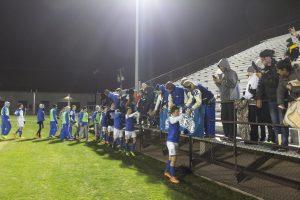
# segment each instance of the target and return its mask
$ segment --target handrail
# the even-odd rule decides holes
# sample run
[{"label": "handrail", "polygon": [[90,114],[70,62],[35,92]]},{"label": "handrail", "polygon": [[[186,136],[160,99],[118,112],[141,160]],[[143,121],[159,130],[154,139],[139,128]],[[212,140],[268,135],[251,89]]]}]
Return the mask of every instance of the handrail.
[{"label": "handrail", "polygon": [[[197,70],[199,70],[199,65],[195,66],[194,65],[201,61],[205,62],[202,67],[203,68],[215,62],[223,57],[227,57],[236,53],[244,50],[259,43],[260,42],[269,38],[281,35],[284,33],[287,33],[287,30],[291,25],[296,26],[296,25],[300,26],[300,20],[293,20],[293,21],[269,28],[263,30],[258,33],[255,33],[242,40],[241,40],[222,49],[205,56],[199,58],[181,66],[152,78],[146,81],[147,84],[151,84],[162,83],[162,82],[179,80],[180,78],[192,73],[188,70],[182,72],[176,75],[176,72],[179,72],[181,70],[191,68],[194,72],[193,68],[197,67]],[[207,58],[214,57],[213,61],[209,62]],[[226,55],[226,51],[228,51],[227,53]]]}]

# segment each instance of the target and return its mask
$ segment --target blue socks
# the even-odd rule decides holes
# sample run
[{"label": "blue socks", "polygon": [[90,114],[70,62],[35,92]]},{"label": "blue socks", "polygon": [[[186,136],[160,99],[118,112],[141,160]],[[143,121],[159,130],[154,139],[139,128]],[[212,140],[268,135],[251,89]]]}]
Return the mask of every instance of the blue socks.
[{"label": "blue socks", "polygon": [[166,167],[165,172],[170,172],[170,161],[168,160],[166,164]]},{"label": "blue socks", "polygon": [[173,176],[174,178],[175,174],[175,167],[170,165],[170,172],[171,176]]},{"label": "blue socks", "polygon": [[132,143],[130,147],[130,151],[134,152],[135,150],[136,144],[134,143]]}]

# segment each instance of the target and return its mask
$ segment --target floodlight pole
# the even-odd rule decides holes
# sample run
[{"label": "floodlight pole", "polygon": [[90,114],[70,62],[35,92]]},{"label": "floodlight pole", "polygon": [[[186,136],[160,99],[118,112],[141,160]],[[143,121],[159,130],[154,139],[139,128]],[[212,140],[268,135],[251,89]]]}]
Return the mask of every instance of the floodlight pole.
[{"label": "floodlight pole", "polygon": [[135,88],[138,92],[139,86],[139,0],[136,0],[136,12],[135,33]]},{"label": "floodlight pole", "polygon": [[68,105],[70,108],[71,104],[71,98],[69,93],[68,95]]},{"label": "floodlight pole", "polygon": [[36,105],[36,94],[37,90],[33,90],[33,103],[32,107],[33,115],[35,115]]}]

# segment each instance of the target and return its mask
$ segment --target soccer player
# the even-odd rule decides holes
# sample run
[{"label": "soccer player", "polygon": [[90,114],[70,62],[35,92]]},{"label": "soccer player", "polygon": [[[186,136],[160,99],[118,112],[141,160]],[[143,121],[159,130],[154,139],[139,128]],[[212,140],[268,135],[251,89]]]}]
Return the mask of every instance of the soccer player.
[{"label": "soccer player", "polygon": [[169,124],[168,134],[167,139],[167,146],[169,153],[169,158],[167,162],[166,167],[164,174],[164,176],[168,177],[172,183],[179,183],[179,181],[175,176],[175,167],[177,156],[179,139],[180,137],[180,126],[179,122],[183,117],[184,116],[180,115],[180,111],[179,107],[175,106],[173,106],[170,111]]},{"label": "soccer player", "polygon": [[70,108],[69,106],[66,106],[63,113],[62,114],[62,131],[60,136],[60,140],[62,141],[67,138],[67,139],[72,140],[72,138],[70,136]]},{"label": "soccer player", "polygon": [[108,140],[110,145],[113,145],[113,139],[114,123],[115,107],[114,103],[112,103],[110,109],[108,110],[106,116],[107,114],[107,123],[108,127],[107,130],[108,136]]},{"label": "soccer player", "polygon": [[113,148],[116,144],[117,146],[121,151],[123,143],[122,141],[123,135],[122,129],[123,127],[122,118],[122,113],[118,110],[120,109],[116,109],[115,112],[114,117],[114,121],[113,119],[114,123],[113,136]]},{"label": "soccer player", "polygon": [[100,138],[101,126],[101,117],[102,117],[101,113],[101,109],[99,105],[96,105],[95,110],[91,118],[92,118],[94,124],[95,140],[96,142],[98,139],[102,139]]},{"label": "soccer player", "polygon": [[103,140],[102,144],[109,144],[108,128],[108,115],[107,117],[108,112],[108,108],[109,107],[105,106],[102,113],[102,118],[101,122],[102,128],[102,132],[104,135],[104,142]]},{"label": "soccer player", "polygon": [[58,129],[57,113],[57,105],[53,105],[51,110],[50,111],[50,127],[49,138],[53,138],[55,135]]},{"label": "soccer player", "polygon": [[[76,105],[72,105],[72,108],[70,112],[70,135],[75,138],[77,137],[78,130],[76,129],[79,129],[75,127],[77,127],[76,124],[77,123],[76,118],[76,109],[77,109]],[[73,131],[73,126],[74,128],[74,134]]]},{"label": "soccer player", "polygon": [[16,132],[15,133],[15,137],[16,139],[16,135],[19,134],[19,138],[23,138],[22,135],[22,133],[25,122],[24,114],[23,109],[23,104],[19,104],[18,107],[19,108],[15,111],[14,115],[15,114],[16,117],[17,115],[17,124],[18,128]]},{"label": "soccer player", "polygon": [[6,101],[4,104],[4,106],[1,110],[1,114],[2,122],[1,128],[2,138],[5,139],[7,138],[7,136],[9,133],[11,129],[11,125],[10,121],[9,112],[10,102]]},{"label": "soccer player", "polygon": [[87,111],[87,107],[83,107],[82,112],[80,112],[79,117],[79,123],[80,127],[79,136],[79,141],[83,138],[82,135],[82,133],[87,142],[88,141],[89,135],[88,124],[89,116]]},{"label": "soccer player", "polygon": [[41,131],[44,127],[44,123],[43,123],[45,119],[44,104],[39,104],[39,108],[37,114],[37,123],[39,126],[39,128],[36,134],[38,138],[39,138],[43,137],[41,135]]},{"label": "soccer player", "polygon": [[[128,106],[127,111],[125,118],[125,147],[126,155],[132,154],[130,155],[135,156],[135,153],[134,153],[136,145],[136,134],[134,129],[135,117],[138,121],[139,117],[139,113],[138,112],[132,113],[132,108]],[[132,143],[130,146],[129,143],[130,139],[132,139]]]}]

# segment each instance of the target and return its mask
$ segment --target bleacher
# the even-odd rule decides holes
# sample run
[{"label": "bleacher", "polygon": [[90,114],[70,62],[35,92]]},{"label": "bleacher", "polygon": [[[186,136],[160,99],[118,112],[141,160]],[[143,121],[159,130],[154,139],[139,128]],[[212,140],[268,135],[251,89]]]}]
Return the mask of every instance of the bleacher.
[{"label": "bleacher", "polygon": [[[280,36],[276,37],[262,41],[257,45],[250,48],[232,56],[228,58],[231,68],[237,72],[239,79],[239,85],[241,94],[245,90],[247,83],[247,78],[246,76],[248,67],[251,66],[251,62],[255,61],[259,58],[259,54],[262,50],[267,49],[271,49],[275,51],[275,58],[278,60],[282,59],[286,50],[286,41],[290,36],[290,34]],[[219,92],[211,76],[218,70],[217,63],[211,65],[186,77],[189,79],[196,82],[199,82],[211,90],[214,94],[218,94]],[[291,146],[300,146],[300,141],[299,143],[300,135],[300,131],[295,129],[291,129],[290,132],[290,138],[289,138]],[[222,124],[217,122],[217,132],[219,129],[220,133],[222,129]],[[221,118],[220,117],[220,109],[217,105],[217,119]],[[175,84],[179,85],[181,80],[176,80]]]},{"label": "bleacher", "polygon": [[[247,73],[247,69],[251,64],[252,61],[256,61],[260,52],[265,49],[272,49],[275,51],[275,55],[277,60],[282,59],[286,50],[286,40],[291,36],[288,34],[266,40],[255,46],[239,53],[228,58],[231,68],[237,72],[240,82],[239,86],[241,93],[245,88],[247,83],[247,79],[246,75]],[[201,82],[204,86],[208,87],[212,92],[216,94],[218,93],[218,89],[214,83],[212,77],[213,74],[215,74],[218,68],[216,63],[212,65],[186,77],[192,80]],[[179,80],[174,83],[179,84]]]}]

